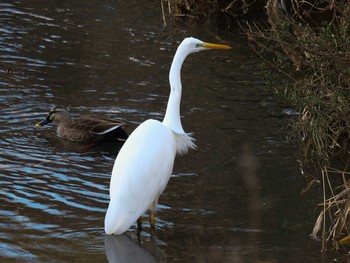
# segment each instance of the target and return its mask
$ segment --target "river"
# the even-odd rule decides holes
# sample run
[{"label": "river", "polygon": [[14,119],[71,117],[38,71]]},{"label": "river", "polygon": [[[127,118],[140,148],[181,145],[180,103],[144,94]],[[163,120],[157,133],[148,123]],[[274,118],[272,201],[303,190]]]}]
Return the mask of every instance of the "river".
[{"label": "river", "polygon": [[[258,60],[251,51],[245,38],[239,29],[221,30],[207,23],[203,25],[192,21],[176,22],[167,16],[168,24],[164,26],[159,1],[96,1],[55,1],[5,0],[0,3],[0,128],[0,183],[1,187],[0,232],[0,262],[319,262],[323,259],[320,250],[321,244],[309,238],[316,215],[314,200],[299,194],[305,183],[297,164],[298,148],[286,140],[287,132],[284,128],[290,116],[283,114],[285,107],[264,88],[264,83],[255,76]],[[231,51],[208,51],[190,55],[182,69],[183,93],[181,107],[182,122],[186,132],[193,132],[198,149],[176,159],[173,176],[160,199],[156,217],[156,231],[152,236],[145,218],[145,229],[137,239],[135,224],[123,236],[106,236],[103,229],[104,216],[109,202],[109,182],[114,161],[122,144],[106,144],[95,146],[73,144],[57,138],[55,124],[36,129],[35,124],[46,116],[53,105],[65,105],[74,117],[86,114],[96,114],[128,123],[126,130],[130,133],[140,123],[149,118],[162,120],[169,94],[168,73],[173,56],[179,43],[189,35],[206,41],[232,45]]]}]

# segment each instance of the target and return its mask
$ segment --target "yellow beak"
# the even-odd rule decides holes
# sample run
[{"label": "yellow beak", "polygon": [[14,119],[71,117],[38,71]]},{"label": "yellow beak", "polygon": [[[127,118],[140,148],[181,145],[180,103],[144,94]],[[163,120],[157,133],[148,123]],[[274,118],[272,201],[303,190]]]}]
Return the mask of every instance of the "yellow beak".
[{"label": "yellow beak", "polygon": [[203,45],[202,46],[206,48],[215,49],[230,49],[233,48],[227,45],[218,44],[210,43],[203,43]]}]

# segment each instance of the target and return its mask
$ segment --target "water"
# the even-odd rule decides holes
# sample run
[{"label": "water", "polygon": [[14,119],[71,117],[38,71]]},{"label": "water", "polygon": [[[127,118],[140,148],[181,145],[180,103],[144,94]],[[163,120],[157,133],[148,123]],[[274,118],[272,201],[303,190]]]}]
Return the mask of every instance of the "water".
[{"label": "water", "polygon": [[[310,199],[298,195],[304,184],[297,167],[297,148],[285,142],[286,131],[281,128],[290,117],[282,113],[286,109],[265,91],[262,84],[252,73],[256,62],[243,36],[235,32],[223,32],[213,27],[189,22],[181,24],[168,20],[168,27],[163,26],[159,1],[43,1],[1,1],[0,6],[0,128],[0,183],[1,187],[0,232],[0,262],[273,262],[321,262],[320,244],[308,238],[315,216]],[[66,105],[74,116],[91,113],[127,122],[129,133],[140,123],[148,118],[163,119],[169,91],[168,73],[173,55],[180,41],[187,36],[195,36],[207,41],[230,44],[234,48],[229,52],[209,51],[193,55],[184,63],[182,80],[184,88],[181,109],[185,131],[194,133],[199,148],[176,160],[173,177],[161,198],[156,219],[157,225],[155,235],[150,235],[149,226],[145,217],[145,229],[138,240],[134,224],[124,236],[107,238],[102,227],[108,203],[109,180],[114,160],[122,145],[112,144],[93,147],[65,142],[56,137],[54,125],[37,130],[33,125],[45,117],[52,105]],[[242,69],[242,64],[252,70]]]}]

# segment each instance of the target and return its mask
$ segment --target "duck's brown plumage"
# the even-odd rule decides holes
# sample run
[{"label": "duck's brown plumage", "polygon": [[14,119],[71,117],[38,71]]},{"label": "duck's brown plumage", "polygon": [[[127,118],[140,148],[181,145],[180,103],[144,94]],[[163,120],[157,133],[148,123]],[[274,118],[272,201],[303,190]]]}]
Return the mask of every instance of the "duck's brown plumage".
[{"label": "duck's brown plumage", "polygon": [[45,119],[40,122],[36,124],[36,127],[40,127],[52,122],[56,122],[58,125],[57,131],[57,135],[62,138],[73,141],[81,142],[102,141],[125,141],[128,137],[127,133],[122,129],[126,124],[122,122],[119,122],[104,118],[100,118],[88,116],[83,116],[79,118],[72,119],[69,114],[68,110],[65,108],[60,106],[56,106],[51,109],[48,115]]}]

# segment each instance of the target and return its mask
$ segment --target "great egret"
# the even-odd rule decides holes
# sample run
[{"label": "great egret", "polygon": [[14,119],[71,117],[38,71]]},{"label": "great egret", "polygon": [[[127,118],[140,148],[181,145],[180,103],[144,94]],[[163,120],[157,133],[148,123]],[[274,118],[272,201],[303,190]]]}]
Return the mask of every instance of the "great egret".
[{"label": "great egret", "polygon": [[72,119],[68,111],[65,107],[59,106],[54,106],[49,112],[49,113],[45,119],[35,125],[37,127],[41,127],[49,123],[54,122],[58,124],[57,135],[62,138],[72,141],[83,142],[108,141],[125,141],[128,137],[127,133],[122,129],[127,124],[120,122],[103,118],[99,118],[90,116],[82,116],[79,118]]},{"label": "great egret", "polygon": [[228,49],[232,48],[226,45],[207,43],[194,38],[185,38],[179,46],[174,57],[169,74],[169,78],[171,90],[164,119],[162,122],[150,119],[145,121],[137,127],[129,137],[121,149],[115,161],[110,182],[110,203],[105,218],[105,232],[108,234],[123,234],[136,220],[140,228],[141,222],[140,217],[148,210],[150,210],[150,223],[151,227],[155,227],[155,220],[154,215],[159,197],[165,188],[171,176],[176,153],[181,154],[185,154],[190,149],[195,147],[193,140],[189,135],[185,133],[182,127],[180,117],[180,106],[182,86],[180,73],[182,65],[185,59],[189,54],[200,51],[210,49]]}]

